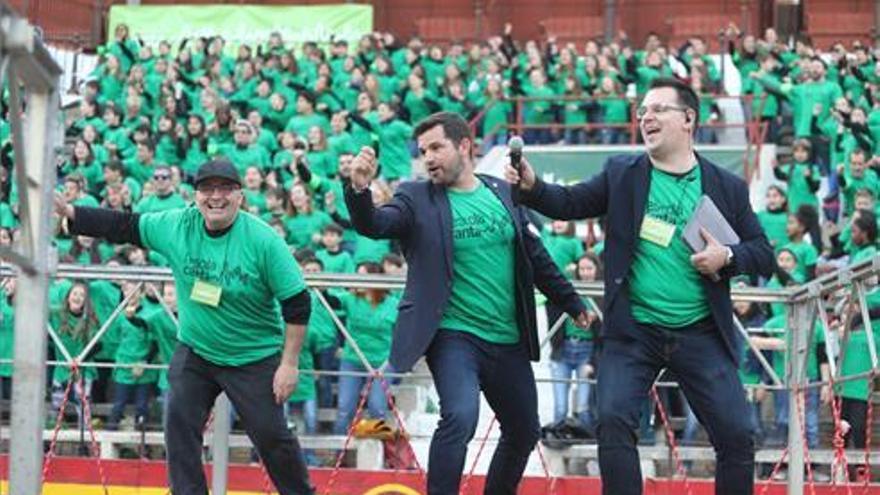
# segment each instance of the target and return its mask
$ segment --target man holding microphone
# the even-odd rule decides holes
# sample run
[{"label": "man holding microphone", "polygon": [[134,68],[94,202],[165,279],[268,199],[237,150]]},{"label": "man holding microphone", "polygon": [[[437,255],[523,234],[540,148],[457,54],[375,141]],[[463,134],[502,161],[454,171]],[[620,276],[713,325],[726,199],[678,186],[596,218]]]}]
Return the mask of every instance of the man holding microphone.
[{"label": "man holding microphone", "polygon": [[[510,182],[518,184],[522,203],[552,218],[568,220],[605,216],[606,229],[603,346],[598,373],[598,443],[604,495],[641,495],[642,483],[636,440],[640,412],[658,372],[665,367],[674,372],[691,406],[707,431],[717,453],[716,494],[745,495],[753,494],[754,446],[744,390],[737,373],[741,343],[733,326],[729,279],[737,274],[770,274],[774,266],[773,252],[751,207],[746,182],[694,153],[694,135],[699,119],[699,101],[691,88],[677,80],[661,78],[653,82],[637,112],[647,153],[611,157],[600,174],[569,187],[547,184],[539,180],[526,160],[519,170],[509,166],[505,174]],[[682,240],[682,231],[702,195],[710,197],[742,242],[728,246],[719,244],[706,230],[700,230],[707,247],[694,255]]]},{"label": "man holding microphone", "polygon": [[586,327],[586,310],[570,283],[559,272],[521,208],[514,206],[508,183],[474,173],[474,141],[468,123],[456,114],[444,112],[429,116],[413,129],[430,180],[402,182],[390,203],[374,208],[369,187],[377,168],[375,151],[365,146],[352,163],[351,182],[345,193],[352,222],[359,233],[371,238],[399,238],[409,268],[392,345],[390,364],[395,371],[408,371],[424,354],[439,394],[441,418],[431,444],[428,466],[428,495],[458,495],[468,442],[474,435],[479,416],[481,390],[500,422],[501,437],[489,470],[484,493],[488,495],[514,495],[539,434],[536,387],[530,361],[539,357],[534,296],[535,287]]}]

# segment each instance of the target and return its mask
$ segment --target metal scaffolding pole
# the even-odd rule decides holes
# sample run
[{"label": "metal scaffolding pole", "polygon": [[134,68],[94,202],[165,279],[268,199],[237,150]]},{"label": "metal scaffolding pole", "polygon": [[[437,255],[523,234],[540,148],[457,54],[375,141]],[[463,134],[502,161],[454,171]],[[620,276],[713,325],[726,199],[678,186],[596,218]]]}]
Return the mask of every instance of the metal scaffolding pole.
[{"label": "metal scaffolding pole", "polygon": [[227,494],[228,478],[229,452],[229,441],[231,426],[231,405],[226,393],[221,393],[217,398],[215,403],[212,440],[212,494],[217,495],[223,495]]},{"label": "metal scaffolding pole", "polygon": [[788,352],[789,357],[786,369],[787,378],[786,382],[789,387],[789,414],[788,435],[789,457],[788,482],[787,495],[803,495],[805,452],[804,444],[805,440],[801,437],[804,430],[804,413],[805,407],[802,400],[805,396],[803,387],[806,382],[806,369],[813,327],[812,300],[806,299],[794,303],[789,309],[788,339],[790,344]]},{"label": "metal scaffolding pole", "polygon": [[[22,238],[20,256],[14,257],[17,265],[18,286],[15,304],[15,327],[12,401],[9,486],[11,495],[32,495],[42,492],[42,430],[45,411],[47,298],[50,275],[56,263],[51,255],[53,193],[55,185],[55,140],[58,135],[59,83],[61,69],[53,60],[30,24],[13,12],[5,2],[0,4],[0,65],[7,68],[6,80],[10,94],[9,115],[15,159],[15,171],[19,194],[19,210]],[[23,110],[22,95],[27,98],[26,114]]]}]

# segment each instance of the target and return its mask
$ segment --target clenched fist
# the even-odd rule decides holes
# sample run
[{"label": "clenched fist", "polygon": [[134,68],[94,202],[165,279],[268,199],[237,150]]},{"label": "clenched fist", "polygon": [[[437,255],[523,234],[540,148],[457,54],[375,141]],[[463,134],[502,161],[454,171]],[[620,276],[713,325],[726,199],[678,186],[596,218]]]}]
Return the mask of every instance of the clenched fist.
[{"label": "clenched fist", "polygon": [[361,147],[360,153],[354,159],[351,164],[351,183],[354,189],[358,191],[362,191],[368,187],[375,176],[377,168],[376,157],[375,151],[370,147]]}]

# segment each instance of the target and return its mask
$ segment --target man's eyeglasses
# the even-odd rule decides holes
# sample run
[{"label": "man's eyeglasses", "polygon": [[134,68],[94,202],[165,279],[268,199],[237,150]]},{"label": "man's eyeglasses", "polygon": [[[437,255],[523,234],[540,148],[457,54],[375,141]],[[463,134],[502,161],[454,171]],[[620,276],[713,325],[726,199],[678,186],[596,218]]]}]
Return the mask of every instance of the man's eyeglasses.
[{"label": "man's eyeglasses", "polygon": [[157,175],[153,175],[153,179],[156,180],[169,180],[171,179],[171,175],[165,174],[155,174]]},{"label": "man's eyeglasses", "polygon": [[636,116],[638,119],[642,119],[650,112],[654,114],[662,114],[671,111],[679,111],[686,112],[689,108],[683,106],[668,104],[658,103],[645,106],[646,105],[639,106],[636,110]]},{"label": "man's eyeglasses", "polygon": [[196,187],[197,191],[202,194],[209,195],[213,194],[214,192],[218,192],[224,195],[230,194],[232,192],[240,189],[239,185],[231,183],[213,184],[206,184],[202,183]]}]

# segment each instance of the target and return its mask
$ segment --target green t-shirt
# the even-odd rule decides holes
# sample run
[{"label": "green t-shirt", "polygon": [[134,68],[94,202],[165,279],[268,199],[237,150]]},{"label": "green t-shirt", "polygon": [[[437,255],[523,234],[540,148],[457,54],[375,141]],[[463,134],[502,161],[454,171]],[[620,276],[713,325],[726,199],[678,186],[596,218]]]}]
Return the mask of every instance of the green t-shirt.
[{"label": "green t-shirt", "polygon": [[332,253],[325,249],[322,249],[316,252],[316,256],[323,264],[325,272],[332,273],[355,273],[355,264],[351,255],[347,252],[340,249],[337,253]]},{"label": "green t-shirt", "polygon": [[314,368],[314,355],[317,351],[318,337],[310,332],[307,332],[299,356],[298,364],[299,376],[297,386],[287,402],[300,402],[310,400],[316,399],[315,375],[313,374]]},{"label": "green t-shirt", "polygon": [[[97,280],[89,283],[89,294],[98,322],[102,325],[108,321],[110,316],[123,299],[122,289],[111,281],[103,280]],[[109,360],[113,360],[120,338],[119,321],[124,318],[124,313],[115,318],[101,339],[101,347],[94,358]],[[58,286],[59,292],[65,292],[69,286]]]},{"label": "green t-shirt", "polygon": [[853,212],[855,203],[855,196],[858,191],[864,189],[869,190],[876,198],[880,193],[880,176],[872,169],[865,169],[863,175],[856,179],[849,171],[845,171],[845,185],[843,188],[845,207],[845,212],[847,216],[851,216]]},{"label": "green t-shirt", "polygon": [[[281,351],[285,332],[278,301],[289,298],[306,288],[299,268],[284,242],[270,226],[255,216],[241,211],[228,233],[214,238],[207,234],[203,217],[196,207],[142,215],[139,222],[140,237],[144,245],[167,258],[177,287],[180,319],[179,339],[208,361],[219,365],[238,366],[269,357]],[[196,281],[220,288],[219,303],[215,306],[192,299]]]},{"label": "green t-shirt", "polygon": [[796,212],[800,206],[806,204],[818,209],[818,198],[816,192],[810,190],[807,177],[803,173],[809,169],[813,180],[818,180],[820,176],[820,172],[817,165],[810,163],[800,163],[794,162],[782,166],[788,176],[788,192],[787,190],[789,212]]},{"label": "green t-shirt", "polygon": [[[381,366],[388,358],[390,352],[393,328],[397,318],[397,298],[388,295],[374,308],[368,300],[349,293],[339,293],[338,296],[347,315],[347,329],[371,366],[376,367]],[[352,363],[361,363],[350,342],[346,341],[343,347],[341,359]]]},{"label": "green t-shirt", "polygon": [[[116,351],[114,361],[118,364],[146,364],[150,353],[152,340],[147,323],[142,317],[143,310],[141,310],[132,318],[127,318],[123,316],[119,318],[120,338],[119,345]],[[131,367],[118,367],[113,370],[113,379],[116,383],[127,384],[141,384],[156,383],[158,376],[155,370],[144,370],[140,377],[135,377]]]},{"label": "green t-shirt", "polygon": [[[812,344],[809,348],[806,370],[806,375],[808,379],[815,380],[819,378],[819,368],[817,352],[818,345],[824,345],[825,339],[824,333],[821,326],[817,321],[814,326]],[[765,331],[772,336],[780,337],[785,339],[787,348],[791,345],[790,333],[788,329],[786,313],[784,313],[768,320],[764,325]],[[773,351],[773,367],[778,377],[785,380],[786,374],[785,372],[788,353],[785,351]]]},{"label": "green t-shirt", "polygon": [[[57,334],[60,341],[71,357],[77,357],[85,348],[90,339],[99,331],[98,320],[84,314],[76,315],[64,309],[50,311],[49,320],[50,324]],[[64,384],[71,378],[70,367],[65,365],[56,365],[53,371],[53,382]],[[81,370],[85,379],[93,379],[97,377],[97,369],[90,367],[86,367]],[[54,344],[56,361],[65,361],[64,353]]]},{"label": "green t-shirt", "polygon": [[515,229],[508,212],[501,202],[487,186],[478,180],[477,187],[472,191],[448,190],[453,227],[453,277],[451,294],[440,324],[440,328],[469,332],[489,342],[501,344],[511,344],[519,341],[514,295],[514,243]]},{"label": "green t-shirt", "polygon": [[[14,351],[14,304],[10,302],[4,291],[0,291],[0,359],[12,359]],[[6,364],[0,364],[0,376],[5,377],[12,377],[13,366],[10,362]]]},{"label": "green t-shirt", "polygon": [[314,247],[313,236],[316,233],[320,233],[323,228],[333,222],[332,218],[326,213],[319,210],[306,213],[299,213],[292,217],[285,217],[284,222],[285,228],[287,232],[287,243],[298,249]]},{"label": "green t-shirt", "polygon": [[788,243],[788,238],[786,228],[788,218],[788,214],[785,210],[775,211],[764,210],[757,214],[758,220],[764,231],[772,247],[778,252],[784,245]]},{"label": "green t-shirt", "polygon": [[391,251],[390,245],[390,241],[386,239],[374,239],[357,234],[355,242],[355,248],[354,261],[356,265],[365,262],[373,262],[380,263],[385,255]]},{"label": "green t-shirt", "polygon": [[781,247],[787,249],[794,253],[798,263],[795,272],[802,280],[806,281],[809,271],[809,267],[816,265],[818,257],[818,251],[812,243],[802,241],[798,242],[790,242]]},{"label": "green t-shirt", "polygon": [[[841,363],[840,376],[845,377],[860,374],[871,370],[870,350],[866,330],[862,327],[850,332],[849,337],[843,356],[843,362]],[[867,401],[873,385],[865,378],[845,382],[835,386],[835,393],[845,398]],[[880,328],[880,320],[871,320],[872,328]],[[878,341],[875,340],[875,348]]]},{"label": "green t-shirt", "polygon": [[188,205],[179,193],[174,192],[163,197],[157,194],[153,194],[144,197],[134,205],[133,212],[141,214],[156,212],[179,208],[184,208]]},{"label": "green t-shirt", "polygon": [[[145,313],[145,318],[152,338],[156,343],[158,350],[158,362],[165,364],[170,364],[171,358],[175,350],[178,343],[177,337],[178,327],[162,306],[158,308]],[[167,390],[169,386],[167,378],[167,370],[161,370],[159,374],[158,384],[159,390]]]},{"label": "green t-shirt", "polygon": [[[682,240],[682,231],[690,217],[702,192],[700,166],[695,166],[689,173],[675,176],[652,167],[649,192],[646,204],[645,220],[652,219],[674,225],[674,231],[667,247],[646,239],[641,235],[636,242],[636,250],[629,278],[631,300],[633,317],[637,322],[673,328],[685,327],[710,315],[710,311],[700,274],[690,263],[691,251]],[[646,231],[643,220],[642,231]]]},{"label": "green t-shirt", "polygon": [[570,278],[572,274],[567,268],[572,264],[576,264],[578,260],[584,253],[583,244],[580,239],[573,236],[563,235],[557,235],[549,229],[545,229],[542,234],[542,240],[546,249],[557,266],[560,272],[564,274]]},{"label": "green t-shirt", "polygon": [[316,353],[332,347],[336,347],[338,342],[337,339],[338,331],[335,323],[330,313],[317,296],[311,297],[311,311],[309,319],[307,331],[310,335],[314,334],[317,338],[316,347]]},{"label": "green t-shirt", "polygon": [[[593,340],[594,334],[591,328],[584,329],[577,326],[572,318],[566,318],[566,319],[563,325],[564,331],[564,335],[569,338],[573,338],[583,340]],[[581,300],[588,309],[592,311],[594,307],[589,297],[581,297]]]}]

